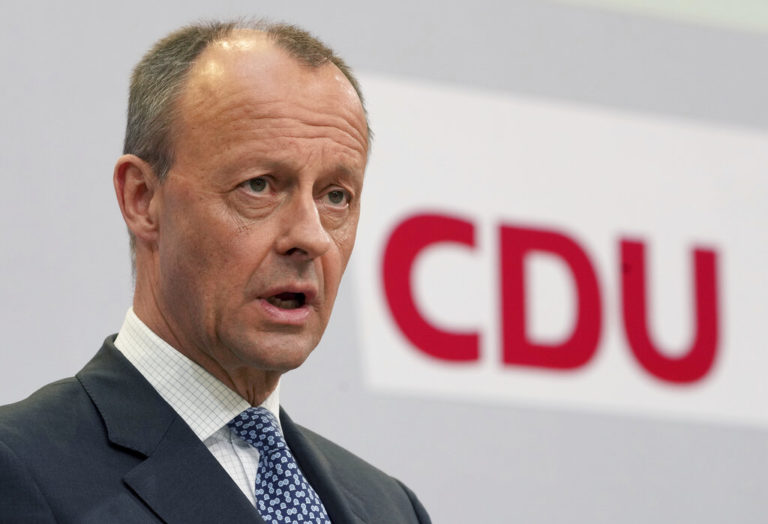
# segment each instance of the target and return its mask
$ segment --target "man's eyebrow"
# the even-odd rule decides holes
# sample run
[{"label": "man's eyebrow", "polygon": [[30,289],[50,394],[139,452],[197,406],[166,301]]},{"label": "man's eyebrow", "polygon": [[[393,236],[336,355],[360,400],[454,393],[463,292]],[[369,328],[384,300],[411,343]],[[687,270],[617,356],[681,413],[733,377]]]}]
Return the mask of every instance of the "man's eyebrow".
[{"label": "man's eyebrow", "polygon": [[[347,178],[359,178],[363,176],[364,171],[364,167],[359,169],[346,163],[338,162],[325,172],[324,175],[331,176],[341,176]],[[276,172],[297,172],[301,171],[301,166],[297,163],[289,161],[279,160],[269,160],[259,163],[259,167],[266,170]]]},{"label": "man's eyebrow", "polygon": [[362,175],[365,169],[357,169],[353,168],[346,164],[339,163],[335,166],[334,171],[335,172],[346,176],[355,178]]},{"label": "man's eyebrow", "polygon": [[296,169],[288,162],[277,160],[263,160],[260,154],[253,154],[253,156],[249,155],[244,156],[238,161],[226,167],[225,173],[230,174],[236,174],[253,170],[271,172],[292,171]]}]

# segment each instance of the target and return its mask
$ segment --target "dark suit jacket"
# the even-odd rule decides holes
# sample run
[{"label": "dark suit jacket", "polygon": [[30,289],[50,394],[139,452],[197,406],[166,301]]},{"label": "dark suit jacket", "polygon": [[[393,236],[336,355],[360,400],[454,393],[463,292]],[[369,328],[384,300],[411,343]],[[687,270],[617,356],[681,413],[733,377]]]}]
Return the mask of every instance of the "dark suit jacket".
[{"label": "dark suit jacket", "polygon": [[[0,523],[63,523],[197,523],[262,522],[258,513],[209,451],[187,425],[113,345],[111,336],[92,360],[75,377],[50,384],[23,401],[0,408]],[[302,470],[321,498],[333,523],[426,523],[430,518],[409,488],[326,439],[298,425],[281,410],[281,422],[285,437]]]}]

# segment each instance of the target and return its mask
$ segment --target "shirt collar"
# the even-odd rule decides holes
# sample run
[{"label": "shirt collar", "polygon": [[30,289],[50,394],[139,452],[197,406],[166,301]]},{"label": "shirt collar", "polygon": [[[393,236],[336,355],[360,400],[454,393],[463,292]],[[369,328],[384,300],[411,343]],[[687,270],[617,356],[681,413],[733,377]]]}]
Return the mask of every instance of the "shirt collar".
[{"label": "shirt collar", "polygon": [[[152,331],[137,317],[131,307],[127,313],[123,324],[115,341],[115,345],[157,391],[160,395],[179,415],[199,438],[204,441],[228,422],[251,405],[248,402],[200,366],[175,349]],[[261,405],[271,411],[279,422],[279,384]]]}]

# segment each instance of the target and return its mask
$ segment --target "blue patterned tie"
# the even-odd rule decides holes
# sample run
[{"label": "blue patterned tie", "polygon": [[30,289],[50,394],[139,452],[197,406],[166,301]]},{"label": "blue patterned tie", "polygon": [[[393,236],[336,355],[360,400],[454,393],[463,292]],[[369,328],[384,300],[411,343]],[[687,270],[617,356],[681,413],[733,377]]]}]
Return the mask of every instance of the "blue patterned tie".
[{"label": "blue patterned tie", "polygon": [[330,520],[320,499],[301,472],[282,435],[274,415],[264,407],[251,407],[244,411],[227,424],[240,437],[258,450],[260,455],[255,486],[256,501],[259,512],[266,523],[304,523],[329,524]]}]

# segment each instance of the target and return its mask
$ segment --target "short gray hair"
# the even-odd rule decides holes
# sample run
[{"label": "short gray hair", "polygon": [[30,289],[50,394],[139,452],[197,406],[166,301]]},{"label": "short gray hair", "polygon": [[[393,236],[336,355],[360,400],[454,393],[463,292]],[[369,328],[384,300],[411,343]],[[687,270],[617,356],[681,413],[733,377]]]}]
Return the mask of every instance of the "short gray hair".
[{"label": "short gray hair", "polygon": [[159,180],[163,180],[172,166],[174,157],[172,131],[177,103],[185,85],[188,73],[201,53],[211,44],[226,38],[238,30],[250,30],[262,32],[277,46],[288,52],[292,57],[309,66],[317,67],[329,62],[333,64],[344,74],[355,90],[365,110],[362,93],[358,82],[345,62],[321,41],[306,31],[294,25],[269,23],[265,21],[240,20],[227,22],[216,21],[204,22],[183,27],[157,42],[144,56],[134,69],[131,80],[126,130],[123,153],[135,155],[149,163]]}]

